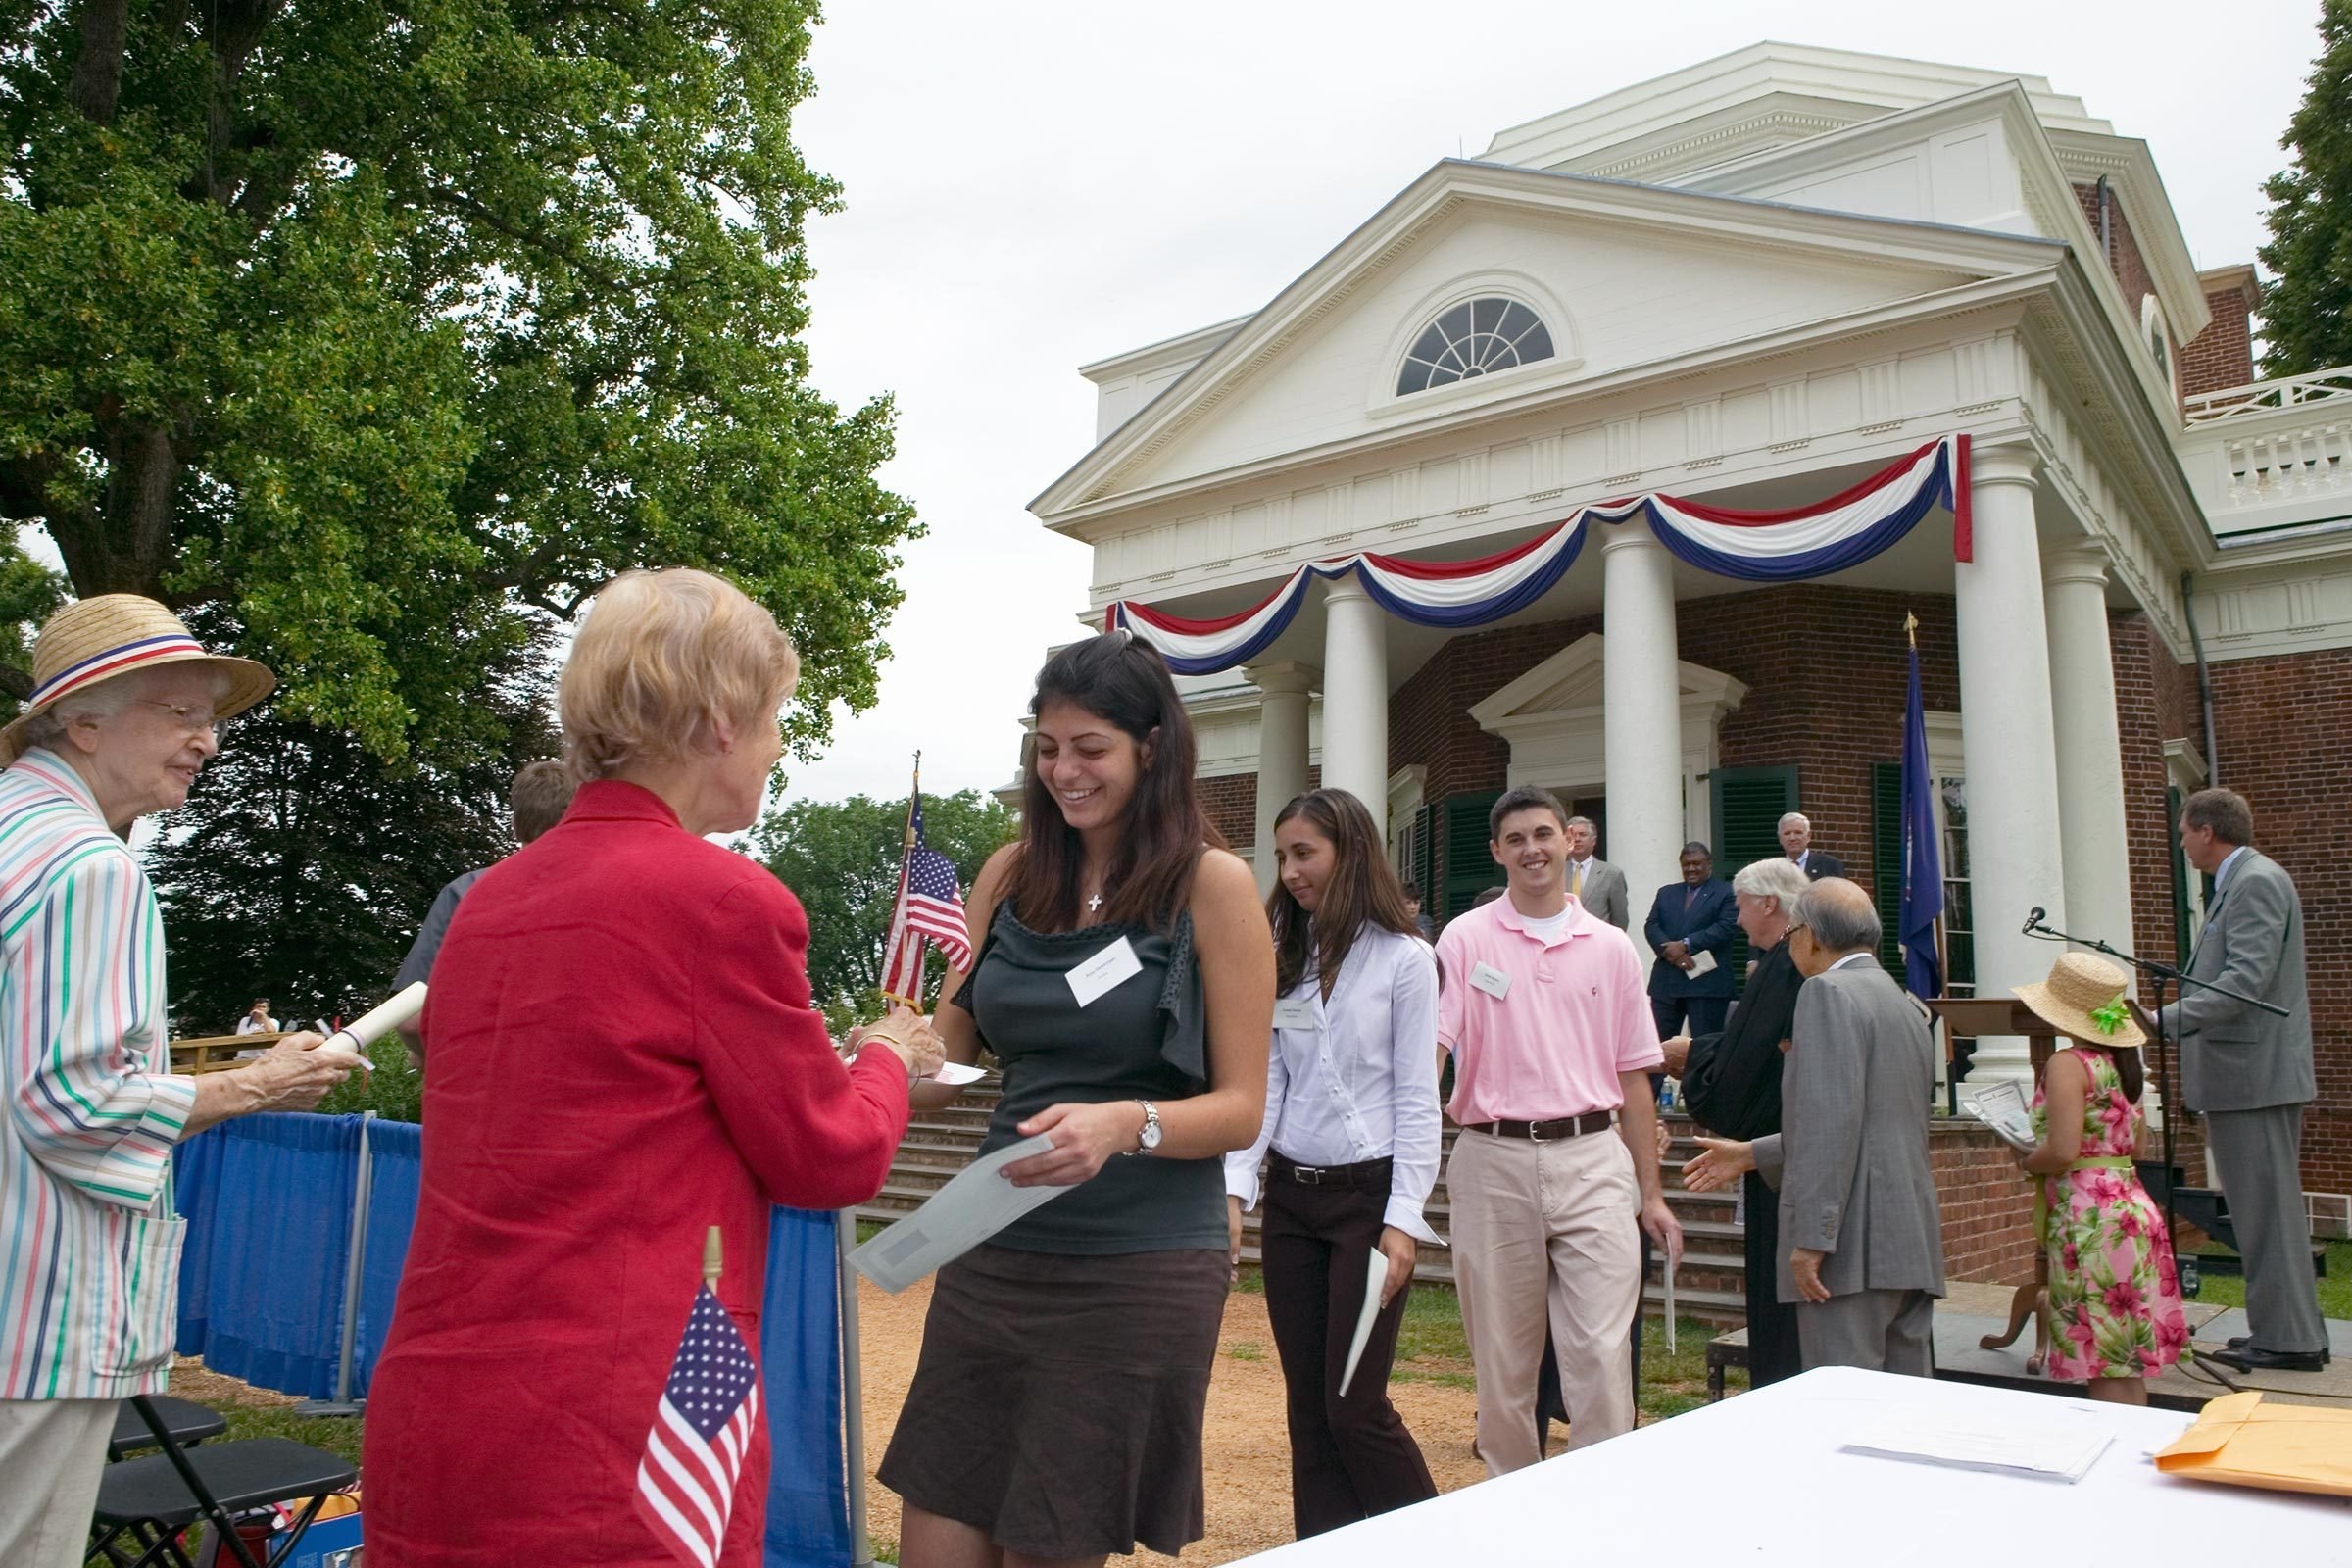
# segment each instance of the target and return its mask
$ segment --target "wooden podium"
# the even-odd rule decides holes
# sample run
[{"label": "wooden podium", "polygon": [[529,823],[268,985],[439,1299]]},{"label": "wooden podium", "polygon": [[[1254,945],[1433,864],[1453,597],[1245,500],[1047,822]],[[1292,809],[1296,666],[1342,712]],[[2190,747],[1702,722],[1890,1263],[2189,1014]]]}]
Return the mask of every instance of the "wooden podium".
[{"label": "wooden podium", "polygon": [[2022,1036],[2028,1039],[2033,1077],[2038,1082],[2059,1038],[2057,1030],[2019,1000],[2012,998],[1939,998],[1925,1004],[1945,1025],[1944,1052],[1948,1070],[1951,1063],[1955,1037]]}]

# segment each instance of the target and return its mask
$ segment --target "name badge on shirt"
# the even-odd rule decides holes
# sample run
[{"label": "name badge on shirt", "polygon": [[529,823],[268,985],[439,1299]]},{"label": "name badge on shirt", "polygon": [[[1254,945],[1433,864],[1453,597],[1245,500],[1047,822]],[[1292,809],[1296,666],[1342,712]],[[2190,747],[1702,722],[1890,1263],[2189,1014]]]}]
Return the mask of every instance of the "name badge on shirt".
[{"label": "name badge on shirt", "polygon": [[1121,937],[1068,971],[1065,976],[1078,1004],[1082,1009],[1140,971],[1143,967],[1128,938]]},{"label": "name badge on shirt", "polygon": [[1273,1016],[1274,1028],[1314,1029],[1318,1023],[1312,999],[1281,999],[1276,1004]]},{"label": "name badge on shirt", "polygon": [[1470,977],[1470,984],[1475,988],[1482,991],[1498,1000],[1504,999],[1510,986],[1510,976],[1484,961],[1474,964]]}]

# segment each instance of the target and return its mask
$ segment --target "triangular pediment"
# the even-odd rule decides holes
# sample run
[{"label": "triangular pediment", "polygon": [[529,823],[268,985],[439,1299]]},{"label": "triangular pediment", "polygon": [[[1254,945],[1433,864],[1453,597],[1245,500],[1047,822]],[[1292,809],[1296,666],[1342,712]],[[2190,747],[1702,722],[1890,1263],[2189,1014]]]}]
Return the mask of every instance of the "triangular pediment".
[{"label": "triangular pediment", "polygon": [[[1604,704],[1605,639],[1602,633],[1587,633],[1469,709],[1471,717],[1487,732],[1507,737],[1532,727],[1597,717]],[[1733,676],[1687,662],[1676,662],[1678,698],[1685,710],[1703,710],[1709,720],[1740,706],[1747,688]]]},{"label": "triangular pediment", "polygon": [[[1846,319],[1991,277],[2052,266],[2049,241],[1449,159],[1435,167],[1102,443],[1031,505],[1051,522],[1113,502],[1168,492],[1254,466],[1429,430],[1532,402],[1573,399],[1717,349]],[[1544,361],[1409,397],[1397,396],[1395,377],[1415,335],[1452,303],[1488,291],[1528,302],[1544,318],[1556,352]]]}]

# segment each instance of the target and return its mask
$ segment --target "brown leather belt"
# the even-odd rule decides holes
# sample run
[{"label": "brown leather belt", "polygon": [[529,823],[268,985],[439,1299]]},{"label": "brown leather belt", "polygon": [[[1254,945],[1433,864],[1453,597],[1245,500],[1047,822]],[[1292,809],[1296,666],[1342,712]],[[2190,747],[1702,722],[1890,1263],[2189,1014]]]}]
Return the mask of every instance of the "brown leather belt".
[{"label": "brown leather belt", "polygon": [[1541,1142],[1557,1141],[1606,1130],[1614,1124],[1614,1112],[1594,1111],[1576,1116],[1534,1122],[1511,1120],[1463,1124],[1463,1130],[1483,1133],[1493,1136]]}]

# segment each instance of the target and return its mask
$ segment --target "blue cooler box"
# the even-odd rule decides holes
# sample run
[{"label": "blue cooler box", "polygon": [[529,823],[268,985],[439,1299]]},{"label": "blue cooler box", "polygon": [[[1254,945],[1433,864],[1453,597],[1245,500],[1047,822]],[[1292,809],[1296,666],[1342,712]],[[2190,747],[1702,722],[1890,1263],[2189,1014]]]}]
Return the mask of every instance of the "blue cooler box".
[{"label": "blue cooler box", "polygon": [[314,1524],[302,1537],[290,1556],[283,1560],[282,1568],[362,1568],[363,1513],[353,1513]]}]

